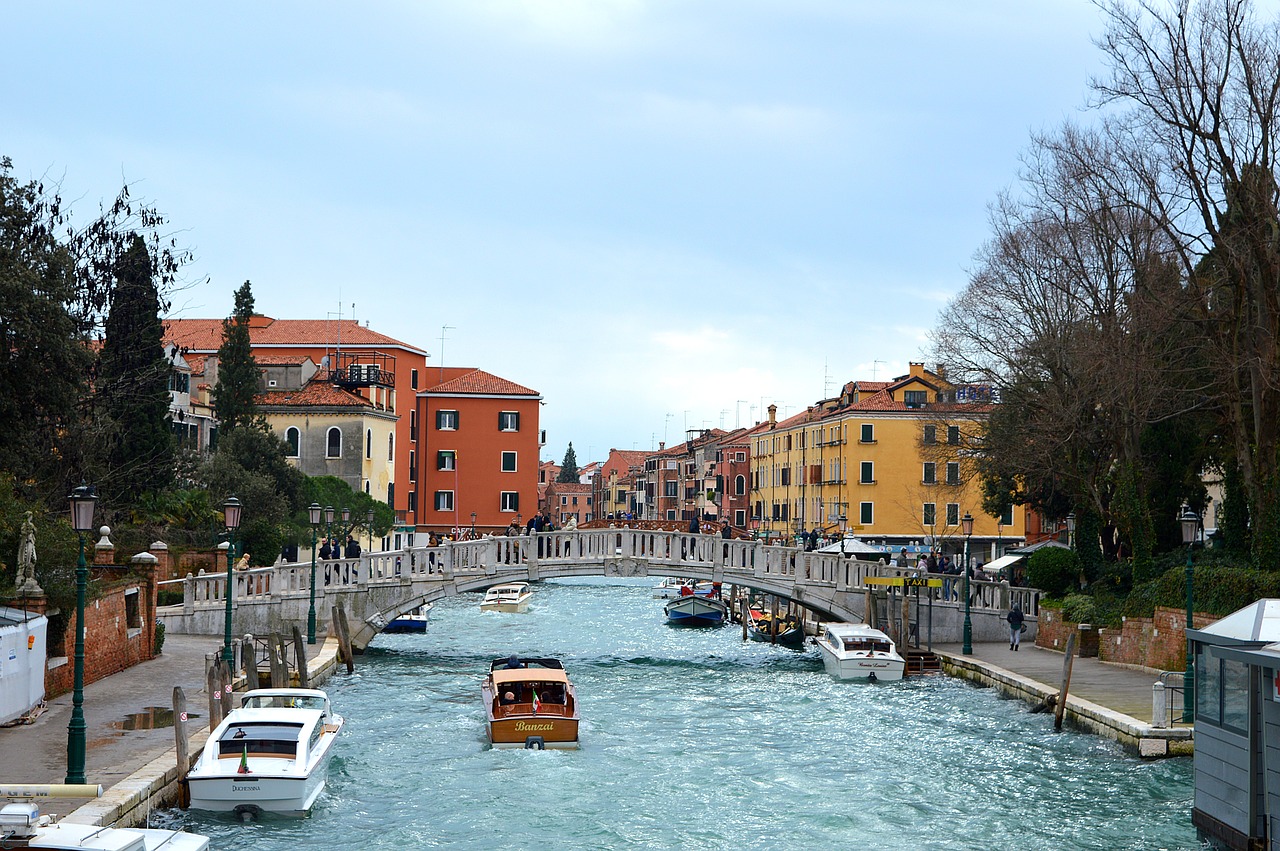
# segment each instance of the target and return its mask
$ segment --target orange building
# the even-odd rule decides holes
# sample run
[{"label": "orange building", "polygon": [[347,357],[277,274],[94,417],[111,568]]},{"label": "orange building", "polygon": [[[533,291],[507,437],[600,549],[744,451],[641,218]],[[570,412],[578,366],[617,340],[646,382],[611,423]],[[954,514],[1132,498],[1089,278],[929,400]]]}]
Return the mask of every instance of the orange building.
[{"label": "orange building", "polygon": [[445,534],[501,532],[514,520],[521,523],[537,511],[540,439],[539,412],[541,397],[538,392],[475,368],[444,368],[428,372],[434,383],[417,394],[416,419],[423,425],[410,474],[409,511],[417,517],[417,529]]},{"label": "orange building", "polygon": [[[428,382],[427,352],[369,329],[355,320],[296,320],[254,315],[250,323],[251,352],[257,357],[286,356],[309,357],[321,368],[317,378],[367,399],[374,410],[397,416],[394,435],[394,476],[388,484],[388,500],[402,522],[415,523],[409,505],[410,457],[419,438],[413,394]],[[180,348],[182,355],[215,355],[223,342],[223,319],[171,319],[166,321],[166,340]],[[277,389],[268,385],[263,391]]]}]

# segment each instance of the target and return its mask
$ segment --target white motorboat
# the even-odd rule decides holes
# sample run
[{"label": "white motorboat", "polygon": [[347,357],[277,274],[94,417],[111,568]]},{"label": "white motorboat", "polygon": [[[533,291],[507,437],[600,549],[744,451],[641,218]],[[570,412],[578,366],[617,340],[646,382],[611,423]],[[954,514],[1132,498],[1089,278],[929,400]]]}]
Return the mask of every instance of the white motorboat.
[{"label": "white motorboat", "polygon": [[532,593],[528,582],[513,582],[489,587],[479,607],[482,612],[492,612],[521,613],[527,611],[531,599]]},{"label": "white motorboat", "polygon": [[243,695],[241,708],[232,710],[210,736],[204,750],[187,776],[192,808],[216,811],[232,811],[248,816],[263,812],[305,816],[325,786],[328,761],[344,720],[333,712],[326,694],[316,689],[255,689]]},{"label": "white motorboat", "polygon": [[[55,822],[51,816],[40,814],[38,804],[29,800],[22,800],[0,806],[0,848],[9,849],[36,848],[48,851],[71,851],[75,849],[94,849],[101,851],[206,851],[211,844],[207,836],[182,831],[147,828],[116,828],[66,822]],[[33,797],[96,797],[101,795],[102,786],[53,784],[26,787],[0,786],[0,797],[27,798]]]},{"label": "white motorboat", "polygon": [[662,581],[653,587],[653,599],[670,599],[680,596],[680,591],[681,587],[687,584],[687,580],[675,577],[664,577]]},{"label": "white motorboat", "polygon": [[834,623],[824,623],[816,642],[821,652],[826,672],[841,680],[866,679],[873,681],[893,681],[902,679],[906,661],[897,653],[895,644],[885,633],[866,624]]}]

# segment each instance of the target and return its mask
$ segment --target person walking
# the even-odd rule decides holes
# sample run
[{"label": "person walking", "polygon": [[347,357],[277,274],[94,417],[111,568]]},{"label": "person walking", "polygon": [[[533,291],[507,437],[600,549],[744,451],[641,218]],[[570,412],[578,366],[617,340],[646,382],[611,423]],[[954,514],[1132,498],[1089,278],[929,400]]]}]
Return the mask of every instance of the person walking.
[{"label": "person walking", "polygon": [[1012,607],[1006,616],[1010,630],[1010,649],[1014,651],[1018,650],[1022,630],[1024,621],[1024,615],[1018,604],[1014,603]]}]

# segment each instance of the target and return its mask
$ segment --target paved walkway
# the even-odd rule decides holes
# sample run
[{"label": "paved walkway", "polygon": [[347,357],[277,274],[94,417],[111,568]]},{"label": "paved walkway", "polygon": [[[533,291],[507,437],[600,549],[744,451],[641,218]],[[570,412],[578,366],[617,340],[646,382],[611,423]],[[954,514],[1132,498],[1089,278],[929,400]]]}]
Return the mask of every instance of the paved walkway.
[{"label": "paved walkway", "polygon": [[[167,635],[161,656],[84,687],[83,710],[87,726],[86,781],[107,789],[176,746],[171,719],[162,727],[146,726],[154,707],[171,713],[173,688],[181,685],[186,695],[192,733],[207,726],[208,699],[205,689],[205,653],[221,652],[222,636]],[[70,692],[49,702],[48,709],[31,724],[0,728],[0,783],[62,783],[66,776],[68,727],[72,709],[72,696]],[[85,803],[85,799],[49,799],[41,802],[42,813],[64,815]]]}]

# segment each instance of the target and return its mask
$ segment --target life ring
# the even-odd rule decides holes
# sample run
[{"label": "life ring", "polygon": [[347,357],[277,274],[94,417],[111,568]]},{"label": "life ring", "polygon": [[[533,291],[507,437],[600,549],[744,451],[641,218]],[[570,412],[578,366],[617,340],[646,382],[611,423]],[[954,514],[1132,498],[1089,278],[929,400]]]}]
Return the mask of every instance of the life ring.
[{"label": "life ring", "polygon": [[545,742],[542,736],[531,735],[527,737],[524,745],[525,749],[541,750],[545,750]]}]

